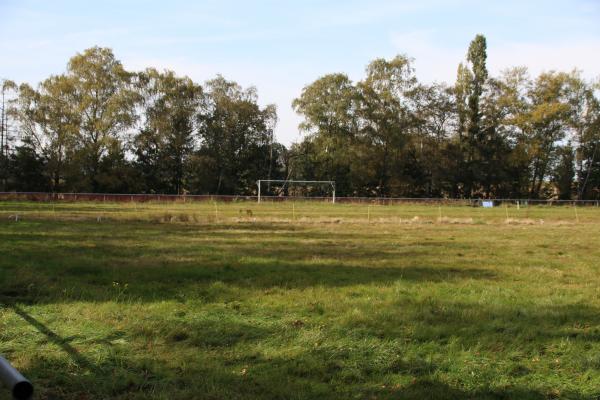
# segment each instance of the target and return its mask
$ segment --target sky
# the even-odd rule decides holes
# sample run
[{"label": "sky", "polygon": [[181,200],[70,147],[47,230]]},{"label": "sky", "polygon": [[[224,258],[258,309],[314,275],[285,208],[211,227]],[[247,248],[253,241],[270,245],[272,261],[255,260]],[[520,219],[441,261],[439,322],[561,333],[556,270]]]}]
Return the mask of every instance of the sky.
[{"label": "sky", "polygon": [[287,145],[302,138],[297,126],[302,119],[291,108],[291,101],[300,95],[303,87],[325,74],[343,72],[356,81],[363,77],[365,67],[372,59],[403,54],[413,58],[418,78],[424,82],[454,82],[458,63],[464,59],[469,43],[477,33],[485,34],[488,41],[488,65],[492,75],[512,66],[527,66],[533,76],[543,71],[580,69],[588,80],[600,77],[600,0],[395,0],[320,0],[203,0],[189,1],[113,0],[95,1],[73,0],[0,0],[0,78],[36,84],[50,75],[64,72],[70,57],[92,46],[110,47],[128,70],[141,70],[149,66],[171,70],[201,83],[220,74],[245,86],[256,86],[260,104],[277,104],[279,121],[276,130],[276,139]]}]

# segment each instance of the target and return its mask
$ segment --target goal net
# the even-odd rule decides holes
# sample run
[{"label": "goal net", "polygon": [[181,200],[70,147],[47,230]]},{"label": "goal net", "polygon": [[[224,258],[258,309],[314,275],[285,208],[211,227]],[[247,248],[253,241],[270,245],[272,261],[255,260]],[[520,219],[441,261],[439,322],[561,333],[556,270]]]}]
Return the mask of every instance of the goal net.
[{"label": "goal net", "polygon": [[325,198],[331,198],[332,203],[335,203],[336,198],[335,181],[321,181],[299,180],[267,180],[257,180],[257,197],[259,203],[267,197],[295,197],[306,198],[310,197]]}]

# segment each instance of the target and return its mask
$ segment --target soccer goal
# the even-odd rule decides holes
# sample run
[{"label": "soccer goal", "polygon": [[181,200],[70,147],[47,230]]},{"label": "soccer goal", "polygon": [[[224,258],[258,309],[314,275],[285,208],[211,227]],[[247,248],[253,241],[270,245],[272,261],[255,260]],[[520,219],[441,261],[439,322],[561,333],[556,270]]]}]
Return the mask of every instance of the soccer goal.
[{"label": "soccer goal", "polygon": [[325,189],[326,192],[331,192],[332,203],[335,203],[336,199],[336,194],[335,181],[288,180],[265,180],[257,180],[257,193],[258,203],[266,196],[262,186],[266,183],[268,191],[267,192],[269,196],[275,195],[276,196],[288,195],[300,197],[306,197],[317,188]]}]

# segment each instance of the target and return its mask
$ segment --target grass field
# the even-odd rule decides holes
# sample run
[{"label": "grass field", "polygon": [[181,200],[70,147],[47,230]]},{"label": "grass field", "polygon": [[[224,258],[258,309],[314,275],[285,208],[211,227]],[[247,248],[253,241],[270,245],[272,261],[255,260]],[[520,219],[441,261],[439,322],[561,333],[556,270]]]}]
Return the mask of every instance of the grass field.
[{"label": "grass field", "polygon": [[514,203],[490,209],[462,205],[434,204],[407,204],[383,205],[378,203],[368,204],[333,204],[326,202],[307,201],[251,202],[244,201],[219,203],[207,201],[193,203],[173,202],[149,202],[145,203],[131,202],[114,203],[92,202],[20,202],[0,201],[0,218],[53,219],[86,220],[99,222],[103,220],[127,221],[207,223],[232,222],[299,222],[336,223],[340,222],[403,223],[430,223],[435,222],[469,224],[505,223],[518,224],[542,224],[546,222],[572,223],[587,222],[600,222],[600,208],[594,205],[575,207],[571,205],[553,206],[518,206]]},{"label": "grass field", "polygon": [[501,399],[592,399],[600,397],[600,214],[599,208],[545,207],[480,209],[471,207],[334,205],[317,203],[214,204],[6,203],[0,203],[0,352],[35,383],[38,399]]}]

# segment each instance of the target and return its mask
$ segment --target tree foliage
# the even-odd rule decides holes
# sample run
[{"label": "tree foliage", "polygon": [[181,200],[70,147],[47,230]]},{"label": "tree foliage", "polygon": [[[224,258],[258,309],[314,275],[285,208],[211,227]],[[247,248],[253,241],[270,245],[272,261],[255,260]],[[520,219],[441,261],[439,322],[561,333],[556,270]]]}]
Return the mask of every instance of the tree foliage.
[{"label": "tree foliage", "polygon": [[0,165],[2,190],[231,194],[254,194],[256,179],[335,180],[338,194],[350,196],[526,198],[600,199],[600,105],[598,85],[583,79],[579,71],[549,71],[532,78],[524,67],[511,68],[491,77],[487,67],[487,44],[484,35],[477,35],[468,47],[464,61],[458,66],[456,82],[451,86],[440,83],[425,84],[417,80],[411,59],[403,54],[390,59],[378,58],[369,63],[362,78],[354,82],[344,73],[327,74],[306,85],[291,106],[304,119],[299,128],[304,134],[303,139],[287,148],[274,139],[277,111],[274,105],[261,106],[255,87],[245,88],[221,75],[200,84],[172,72],[149,68],[140,72],[127,71],[109,48],[93,47],[71,58],[64,73],[50,76],[35,87],[3,80],[2,118]]}]

